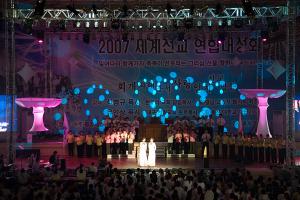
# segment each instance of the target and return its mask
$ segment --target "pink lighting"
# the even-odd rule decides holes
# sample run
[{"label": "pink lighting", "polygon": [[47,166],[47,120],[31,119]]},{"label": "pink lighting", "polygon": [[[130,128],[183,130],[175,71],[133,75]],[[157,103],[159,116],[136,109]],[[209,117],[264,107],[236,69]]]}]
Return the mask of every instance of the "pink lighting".
[{"label": "pink lighting", "polygon": [[267,114],[267,110],[269,105],[268,102],[268,98],[278,98],[284,95],[285,94],[285,90],[267,89],[239,89],[240,93],[244,95],[248,98],[257,98],[258,102],[259,114],[259,119],[257,127],[256,136],[262,135],[265,138],[268,134],[271,139],[272,135],[270,133],[268,122]]},{"label": "pink lighting", "polygon": [[33,111],[34,119],[32,127],[29,131],[31,132],[36,131],[48,131],[48,130],[44,125],[43,118],[44,112],[44,108],[52,108],[56,107],[61,104],[61,99],[51,98],[17,98],[16,100],[16,104],[22,107],[29,108],[33,107]]},{"label": "pink lighting", "polygon": [[220,40],[218,40],[218,44],[222,44],[222,41]]},{"label": "pink lighting", "polygon": [[43,44],[43,40],[39,39],[38,42],[39,44]]},{"label": "pink lighting", "polygon": [[262,41],[265,42],[267,41],[267,38],[262,38]]}]

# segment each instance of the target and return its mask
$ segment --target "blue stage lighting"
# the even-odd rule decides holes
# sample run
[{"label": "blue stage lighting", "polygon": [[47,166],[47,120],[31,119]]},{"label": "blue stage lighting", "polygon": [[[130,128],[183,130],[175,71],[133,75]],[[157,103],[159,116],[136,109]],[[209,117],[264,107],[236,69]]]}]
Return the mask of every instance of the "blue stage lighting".
[{"label": "blue stage lighting", "polygon": [[150,103],[150,108],[155,109],[156,107],[156,103],[154,101]]},{"label": "blue stage lighting", "polygon": [[239,121],[235,121],[234,124],[234,126],[237,130],[239,127]]},{"label": "blue stage lighting", "polygon": [[208,88],[209,91],[212,91],[214,89],[213,85],[209,85]]},{"label": "blue stage lighting", "polygon": [[83,102],[84,104],[88,104],[88,99],[86,97]]},{"label": "blue stage lighting", "polygon": [[133,92],[137,95],[139,94],[139,91],[137,89]]},{"label": "blue stage lighting", "polygon": [[96,118],[92,118],[94,119],[92,121],[93,125],[97,125],[98,121]]},{"label": "blue stage lighting", "polygon": [[57,121],[61,119],[62,117],[61,113],[58,113],[58,112],[54,114],[54,120]]},{"label": "blue stage lighting", "polygon": [[86,116],[90,116],[91,113],[89,109],[88,108],[85,112]]},{"label": "blue stage lighting", "polygon": [[224,106],[222,105],[224,105],[224,100],[220,100],[220,105]]},{"label": "blue stage lighting", "polygon": [[94,88],[93,87],[89,87],[86,92],[88,94],[93,94],[94,92]]},{"label": "blue stage lighting", "polygon": [[62,105],[66,105],[68,103],[68,99],[65,97],[63,98],[62,99],[61,105],[62,103]]},{"label": "blue stage lighting", "polygon": [[80,89],[79,88],[75,88],[74,91],[75,96],[76,95],[80,94]]},{"label": "blue stage lighting", "polygon": [[102,123],[98,128],[98,129],[100,132],[104,132],[105,128],[105,127]]},{"label": "blue stage lighting", "polygon": [[237,84],[235,83],[233,83],[231,87],[232,89],[236,90],[237,88]]},{"label": "blue stage lighting", "polygon": [[172,111],[175,112],[176,112],[177,108],[176,105],[173,105],[172,107]]},{"label": "blue stage lighting", "polygon": [[99,99],[98,97],[99,101],[103,102],[105,100],[105,96],[103,95],[99,95]]},{"label": "blue stage lighting", "polygon": [[220,81],[220,86],[225,86],[225,81],[223,80]]},{"label": "blue stage lighting", "polygon": [[163,78],[160,76],[156,76],[156,81],[158,82],[162,82]]},{"label": "blue stage lighting", "polygon": [[105,94],[108,95],[110,94],[110,91],[109,90],[105,90]]},{"label": "blue stage lighting", "polygon": [[176,78],[177,77],[177,73],[175,72],[170,72],[170,74],[169,74],[171,78]]},{"label": "blue stage lighting", "polygon": [[109,108],[108,110],[107,108],[103,110],[103,115],[108,116],[109,114]]},{"label": "blue stage lighting", "polygon": [[186,79],[187,83],[191,84],[194,83],[194,78],[192,77],[187,77]]},{"label": "blue stage lighting", "polygon": [[178,95],[177,94],[175,98],[177,99],[175,100],[180,100],[180,96]]},{"label": "blue stage lighting", "polygon": [[245,100],[246,98],[246,96],[242,94],[240,96],[240,100]]},{"label": "blue stage lighting", "polygon": [[101,89],[103,89],[103,85],[101,84],[99,84],[98,88]]},{"label": "blue stage lighting", "polygon": [[142,111],[142,114],[143,118],[147,118],[147,112],[146,111]]},{"label": "blue stage lighting", "polygon": [[225,93],[224,92],[223,89],[220,89],[219,92],[221,94]]},{"label": "blue stage lighting", "polygon": [[246,108],[242,108],[241,111],[242,115],[245,116],[246,116],[248,111],[247,110]]},{"label": "blue stage lighting", "polygon": [[200,102],[198,101],[197,100],[195,106],[198,107],[200,106]]},{"label": "blue stage lighting", "polygon": [[160,97],[160,102],[164,103],[165,101],[164,97]]},{"label": "blue stage lighting", "polygon": [[136,105],[139,106],[140,105],[140,101],[138,100],[136,100]]},{"label": "blue stage lighting", "polygon": [[175,85],[174,88],[174,90],[178,90],[179,89],[178,85]]}]

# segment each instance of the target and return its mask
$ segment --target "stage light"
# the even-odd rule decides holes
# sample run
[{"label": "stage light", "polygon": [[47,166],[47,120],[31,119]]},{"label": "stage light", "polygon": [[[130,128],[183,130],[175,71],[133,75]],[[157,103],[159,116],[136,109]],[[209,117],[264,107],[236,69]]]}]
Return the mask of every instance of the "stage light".
[{"label": "stage light", "polygon": [[243,108],[242,107],[241,112],[243,116],[247,115],[248,111],[247,112],[247,108]]},{"label": "stage light", "polygon": [[62,105],[66,105],[68,103],[68,99],[66,98],[62,98],[62,102],[61,103]]},{"label": "stage light", "polygon": [[197,27],[201,27],[202,26],[202,22],[203,21],[199,20],[197,22]]},{"label": "stage light", "polygon": [[180,100],[180,96],[179,95],[175,95],[177,96],[175,97],[177,101]]},{"label": "stage light", "polygon": [[223,24],[223,20],[219,19],[221,20],[218,20],[218,26],[222,26]]},{"label": "stage light", "polygon": [[86,116],[90,116],[91,113],[89,109],[88,108],[85,112]]},{"label": "stage light", "polygon": [[212,20],[208,20],[207,23],[208,27],[212,27],[213,25],[213,24]]},{"label": "stage light", "polygon": [[73,6],[69,5],[68,4],[67,9],[76,16],[79,15],[79,11],[76,10],[74,6],[73,4]]},{"label": "stage light", "polygon": [[156,76],[156,81],[158,82],[162,82],[163,78],[160,76]]},{"label": "stage light", "polygon": [[224,32],[220,32],[219,31],[217,40],[218,44],[222,44],[225,40],[226,36],[226,33]]},{"label": "stage light", "polygon": [[90,34],[88,33],[84,33],[83,36],[83,41],[84,43],[89,44],[90,40]]},{"label": "stage light", "polygon": [[174,90],[178,90],[179,89],[178,85],[175,85],[174,88]]},{"label": "stage light", "polygon": [[108,27],[108,23],[109,22],[105,21],[103,23],[103,28],[107,28]]},{"label": "stage light", "polygon": [[195,106],[198,107],[200,106],[200,102],[198,101],[196,101]]},{"label": "stage light", "polygon": [[37,0],[35,6],[34,12],[33,15],[35,16],[39,16],[39,17],[43,16],[44,12],[45,2],[45,0]]},{"label": "stage light", "polygon": [[103,95],[99,95],[99,98],[98,98],[100,102],[103,102],[105,100],[105,96]]},{"label": "stage light", "polygon": [[194,78],[192,77],[186,77],[187,84],[188,83],[190,84],[194,83]]},{"label": "stage light", "polygon": [[232,25],[232,21],[233,20],[229,19],[227,21],[227,26],[231,26]]},{"label": "stage light", "polygon": [[133,92],[137,95],[140,93],[138,92],[140,91],[136,90]]},{"label": "stage light", "polygon": [[54,115],[54,119],[55,121],[59,121],[62,117],[63,116],[59,113],[55,113]]},{"label": "stage light", "polygon": [[254,17],[255,15],[255,13],[252,6],[251,0],[242,0],[242,3],[245,14],[250,17]]},{"label": "stage light", "polygon": [[177,108],[176,105],[173,105],[172,107],[172,111],[175,112],[176,112]]},{"label": "stage light", "polygon": [[43,44],[44,42],[44,31],[40,30],[36,32],[36,36],[38,44]]},{"label": "stage light", "polygon": [[242,100],[242,101],[246,99],[246,96],[242,94],[240,96],[240,100]]},{"label": "stage light", "polygon": [[224,106],[222,105],[224,105],[224,100],[220,100],[220,105]]},{"label": "stage light", "polygon": [[93,94],[94,92],[94,88],[93,87],[89,87],[86,91],[87,94]]},{"label": "stage light", "polygon": [[234,91],[235,90],[237,89],[237,84],[235,83],[233,83],[231,87]]},{"label": "stage light", "polygon": [[88,28],[90,27],[90,22],[88,20],[85,24],[85,27]]},{"label": "stage light", "polygon": [[75,88],[73,92],[74,92],[75,95],[79,95],[80,93],[80,89],[79,88]]},{"label": "stage light", "polygon": [[76,28],[80,28],[81,24],[78,20],[75,25],[76,25]]},{"label": "stage light", "polygon": [[269,35],[268,31],[261,31],[261,38],[262,42],[267,42],[269,38]]},{"label": "stage light", "polygon": [[96,118],[92,118],[94,119],[92,121],[93,125],[97,125],[98,121]]},{"label": "stage light", "polygon": [[97,21],[94,22],[94,27],[97,28],[99,27],[99,22]]},{"label": "stage light", "polygon": [[169,76],[172,78],[176,78],[177,77],[177,73],[175,72],[170,72]]}]

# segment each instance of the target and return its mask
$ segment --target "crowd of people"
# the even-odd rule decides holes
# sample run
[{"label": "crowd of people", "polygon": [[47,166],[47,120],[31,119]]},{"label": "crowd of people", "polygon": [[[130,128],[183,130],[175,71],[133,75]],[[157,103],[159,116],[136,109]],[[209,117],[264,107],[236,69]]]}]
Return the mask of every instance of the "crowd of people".
[{"label": "crowd of people", "polygon": [[100,160],[98,165],[92,162],[90,166],[79,165],[75,170],[46,167],[40,167],[36,169],[21,170],[12,172],[6,167],[0,165],[0,200],[108,200],[177,200],[213,200],[218,199],[241,200],[267,200],[271,199],[286,200],[300,200],[300,186],[299,172],[294,175],[288,171],[286,175],[262,175],[255,175],[244,169],[224,169],[219,171],[211,170],[204,170],[160,169],[156,170],[142,169],[130,169],[123,171],[113,168],[112,164],[104,160]]},{"label": "crowd of people", "polygon": [[[203,155],[206,146],[208,156],[213,157],[217,159],[221,157],[225,159],[229,158],[232,159],[238,159],[242,161],[276,163],[284,164],[286,155],[286,140],[282,137],[270,138],[268,134],[266,137],[256,135],[256,133],[252,134],[245,134],[241,133],[237,134],[228,133],[224,133],[224,127],[226,122],[221,113],[216,120],[216,125],[211,115],[207,118],[201,117],[190,120],[186,118],[177,118],[173,124],[169,125],[167,130],[168,134],[168,154],[197,154],[200,150],[200,155]],[[213,131],[216,126],[217,130]]]},{"label": "crowd of people", "polygon": [[111,119],[107,117],[104,122],[105,127],[104,134],[100,134],[97,130],[93,136],[90,132],[86,134],[82,132],[75,136],[72,131],[68,131],[66,138],[68,145],[69,156],[73,156],[75,147],[76,145],[77,155],[79,157],[83,157],[85,153],[89,157],[95,155],[101,157],[111,153],[112,155],[119,154],[131,154],[133,150],[134,144],[133,146],[134,141],[138,134],[139,126],[139,121],[137,117],[132,121],[129,120],[129,118],[118,117]]}]

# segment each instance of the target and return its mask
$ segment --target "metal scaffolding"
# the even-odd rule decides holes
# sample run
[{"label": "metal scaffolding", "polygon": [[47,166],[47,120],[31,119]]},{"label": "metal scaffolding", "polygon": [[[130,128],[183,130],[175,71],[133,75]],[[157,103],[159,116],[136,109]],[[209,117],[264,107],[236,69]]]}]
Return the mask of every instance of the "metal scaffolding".
[{"label": "metal scaffolding", "polygon": [[[174,9],[168,11],[164,9],[155,9],[151,7],[145,9],[130,9],[126,12],[126,16],[124,16],[124,12],[119,9],[112,10],[102,9],[98,9],[96,13],[90,10],[86,10],[78,9],[79,14],[77,15],[70,11],[66,9],[45,9],[41,19],[48,20],[48,21],[55,20],[86,20],[90,21],[101,20],[120,19],[125,20],[180,20],[188,18],[199,19],[229,19],[248,18],[243,8],[239,7],[233,8],[225,8],[223,13],[219,15],[216,12],[215,8],[203,8],[197,9],[193,12],[189,9],[183,8],[178,10]],[[287,7],[283,6],[278,6],[276,7],[254,7],[255,18],[280,17],[287,16]],[[34,9],[16,9],[17,19],[34,19]]]},{"label": "metal scaffolding", "polygon": [[14,163],[15,152],[14,131],[15,121],[14,117],[15,107],[14,108],[16,91],[15,84],[16,71],[15,48],[15,11],[14,4],[15,4],[14,0],[10,0],[8,1],[4,1],[5,23],[5,66],[6,90],[6,94],[8,98],[11,102],[11,106],[7,106],[6,111],[7,121],[9,122],[8,131],[8,159],[9,163]]},{"label": "metal scaffolding", "polygon": [[288,13],[287,38],[286,61],[286,147],[287,165],[293,165],[295,160],[294,161],[295,151],[295,116],[294,109],[295,87],[295,54],[296,40],[295,36],[296,30],[296,19],[297,13],[296,0],[288,0]]}]

